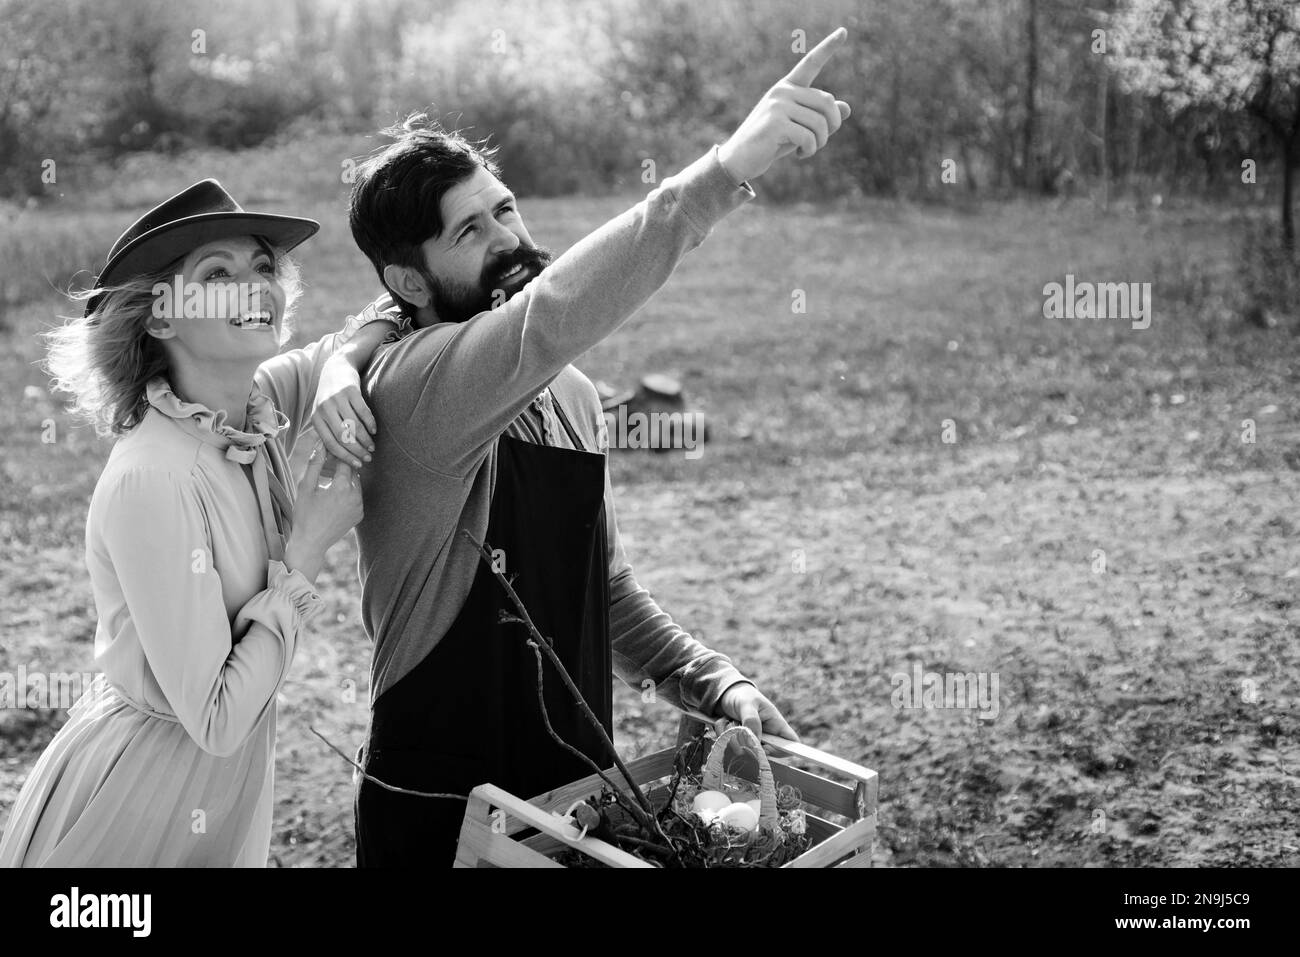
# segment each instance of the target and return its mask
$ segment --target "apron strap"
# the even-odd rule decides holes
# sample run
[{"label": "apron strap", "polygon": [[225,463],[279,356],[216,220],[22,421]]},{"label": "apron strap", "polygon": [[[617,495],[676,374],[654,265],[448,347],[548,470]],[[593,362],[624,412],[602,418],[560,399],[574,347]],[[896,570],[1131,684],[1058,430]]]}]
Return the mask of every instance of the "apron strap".
[{"label": "apron strap", "polygon": [[550,396],[550,400],[551,404],[555,409],[562,424],[568,433],[577,451],[587,451],[580,437],[577,433],[560,403],[558,399],[548,387],[547,391]]}]

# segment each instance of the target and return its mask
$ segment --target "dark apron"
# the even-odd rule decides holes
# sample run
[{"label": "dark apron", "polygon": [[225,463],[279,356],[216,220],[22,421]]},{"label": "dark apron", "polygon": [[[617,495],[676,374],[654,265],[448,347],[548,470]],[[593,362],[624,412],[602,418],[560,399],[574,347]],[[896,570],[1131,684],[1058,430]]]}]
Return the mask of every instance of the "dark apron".
[{"label": "dark apron", "polygon": [[[452,626],[422,662],[376,699],[364,761],[366,772],[388,783],[414,790],[468,794],[475,785],[491,782],[526,800],[592,773],[588,766],[558,746],[547,733],[537,697],[537,665],[524,625],[500,623],[500,611],[517,612],[489,567],[480,561],[468,598]],[[612,708],[604,456],[521,441],[503,434],[496,445],[496,477],[485,544],[504,553],[504,570],[540,632],[547,637],[588,704],[612,739]],[[402,795],[363,779],[355,805],[358,866],[449,865],[453,863],[466,802]],[[605,768],[614,761],[548,659],[543,655],[544,696],[551,725],[559,736]],[[577,446],[582,445],[557,402],[558,415]]]}]

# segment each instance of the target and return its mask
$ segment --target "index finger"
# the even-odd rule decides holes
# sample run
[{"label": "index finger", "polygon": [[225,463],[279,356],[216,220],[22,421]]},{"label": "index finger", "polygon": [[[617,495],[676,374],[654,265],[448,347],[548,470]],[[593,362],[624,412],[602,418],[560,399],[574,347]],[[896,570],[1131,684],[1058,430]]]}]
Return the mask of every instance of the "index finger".
[{"label": "index finger", "polygon": [[813,50],[809,51],[787,75],[786,80],[793,84],[805,87],[810,86],[837,48],[847,36],[847,29],[840,27],[821,41]]},{"label": "index finger", "polygon": [[791,725],[782,717],[778,713],[770,723],[773,726],[770,732],[779,737],[793,740],[797,742],[801,740]]}]

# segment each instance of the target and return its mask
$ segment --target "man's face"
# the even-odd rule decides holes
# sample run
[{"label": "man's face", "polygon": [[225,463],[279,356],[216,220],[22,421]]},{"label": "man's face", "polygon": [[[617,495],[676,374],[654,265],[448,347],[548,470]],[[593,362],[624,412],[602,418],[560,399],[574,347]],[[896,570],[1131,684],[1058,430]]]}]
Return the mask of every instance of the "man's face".
[{"label": "man's face", "polygon": [[432,290],[438,321],[461,322],[504,303],[547,266],[553,257],[549,252],[534,245],[518,211],[514,195],[489,171],[480,167],[472,176],[450,188],[440,201],[444,227],[440,236],[425,242],[421,249],[426,267],[422,275]]}]

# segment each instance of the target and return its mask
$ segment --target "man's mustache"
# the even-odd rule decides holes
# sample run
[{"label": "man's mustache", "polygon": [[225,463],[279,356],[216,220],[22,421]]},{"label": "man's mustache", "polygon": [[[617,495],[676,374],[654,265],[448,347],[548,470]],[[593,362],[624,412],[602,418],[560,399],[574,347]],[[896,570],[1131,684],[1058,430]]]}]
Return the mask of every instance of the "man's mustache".
[{"label": "man's mustache", "polygon": [[509,253],[499,257],[483,270],[484,280],[482,284],[484,289],[491,289],[518,265],[538,273],[552,262],[553,256],[548,250],[537,246],[526,246],[521,244]]}]

